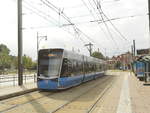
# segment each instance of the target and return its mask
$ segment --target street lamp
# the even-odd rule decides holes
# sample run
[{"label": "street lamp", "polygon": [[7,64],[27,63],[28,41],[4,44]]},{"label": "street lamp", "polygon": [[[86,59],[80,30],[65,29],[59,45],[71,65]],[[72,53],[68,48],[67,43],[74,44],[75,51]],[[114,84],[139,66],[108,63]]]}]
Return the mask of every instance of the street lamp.
[{"label": "street lamp", "polygon": [[37,33],[37,74],[38,72],[38,53],[40,41],[43,39],[47,40],[47,36],[39,36],[38,31]]},{"label": "street lamp", "polygon": [[[39,45],[41,40],[43,39],[47,40],[47,36],[39,36],[37,31],[37,56],[38,56]],[[37,58],[38,58],[39,57],[37,57]]]}]

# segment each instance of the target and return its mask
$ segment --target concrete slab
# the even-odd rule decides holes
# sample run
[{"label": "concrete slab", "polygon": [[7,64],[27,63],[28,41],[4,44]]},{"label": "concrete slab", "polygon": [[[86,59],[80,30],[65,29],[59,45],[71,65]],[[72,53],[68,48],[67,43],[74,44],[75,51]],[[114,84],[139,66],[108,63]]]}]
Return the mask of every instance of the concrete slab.
[{"label": "concrete slab", "polygon": [[26,84],[21,86],[13,86],[2,88],[0,90],[0,100],[1,100],[13,97],[21,95],[29,92],[36,91],[37,89],[36,83],[28,83],[30,84]]},{"label": "concrete slab", "polygon": [[144,85],[144,82],[139,81],[133,73],[128,73],[130,74],[129,79],[130,90],[131,100],[131,104],[133,113],[149,113],[150,111],[150,85]]},{"label": "concrete slab", "polygon": [[122,84],[123,79],[124,81],[124,76],[122,72],[115,72],[111,71],[107,74],[110,75],[114,75],[115,79],[115,80],[113,85],[103,97],[97,104],[95,107],[95,109],[93,109],[92,113],[116,113],[119,101],[121,91],[122,87],[121,88]]},{"label": "concrete slab", "polygon": [[120,98],[118,105],[117,113],[132,113],[131,104],[130,96],[129,89],[128,77],[129,75],[125,73],[127,75],[124,75],[124,78],[121,91]]},{"label": "concrete slab", "polygon": [[[68,104],[58,111],[60,113],[68,113],[66,112],[75,113],[77,112],[82,113],[86,113],[89,108],[97,99],[98,98],[101,91],[106,85],[105,83],[110,84],[110,82],[106,80],[103,84],[102,82],[103,78],[98,80],[83,84],[77,87],[64,91],[56,93],[52,95],[47,96],[45,95],[44,97],[43,93],[37,94],[28,95],[24,96],[20,96],[20,98],[15,101],[14,102],[15,98],[10,99],[6,100],[9,102],[2,102],[0,106],[1,110],[3,107],[3,109],[12,108],[12,105],[20,105],[17,107],[7,112],[10,113],[18,113],[22,112],[27,113],[32,112],[38,113],[42,113],[49,112],[54,110],[65,103],[75,98],[86,90],[88,90],[88,88],[93,87],[93,89],[89,92],[83,95],[79,98],[72,102]],[[113,81],[112,87],[108,90],[106,94],[95,104],[91,112],[92,113],[149,113],[150,109],[150,97],[149,99],[150,91],[150,85],[144,85],[144,82],[139,81],[133,74],[134,73],[123,71],[109,71],[108,74],[109,75],[113,76]],[[15,90],[20,91],[23,91],[27,89],[36,88],[36,84],[26,86],[22,87],[18,87],[14,90],[14,89],[9,88],[4,90],[4,93],[1,88],[0,91],[0,95],[4,94],[5,91],[10,94],[10,93],[15,92]],[[95,87],[92,85],[97,84],[96,81],[102,83],[102,84],[99,85]],[[39,97],[43,97],[38,99],[35,99]],[[21,103],[27,103],[21,105]],[[35,100],[33,101],[29,102],[31,101],[29,100]],[[112,80],[112,79],[108,79],[108,80]]]}]

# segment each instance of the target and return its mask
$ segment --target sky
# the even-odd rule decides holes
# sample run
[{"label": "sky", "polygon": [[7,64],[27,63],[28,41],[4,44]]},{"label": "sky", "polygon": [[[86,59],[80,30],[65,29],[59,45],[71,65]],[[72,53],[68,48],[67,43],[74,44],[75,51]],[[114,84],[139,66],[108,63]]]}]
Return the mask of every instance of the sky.
[{"label": "sky", "polygon": [[[94,0],[47,0],[53,4],[59,9],[61,13],[66,15],[82,32],[88,36],[88,38],[81,33],[76,33],[72,26],[61,16],[45,4],[43,3],[47,3],[46,0],[23,0],[23,12],[22,16],[23,18],[23,54],[30,56],[34,59],[36,59],[37,51],[36,47],[37,45],[37,31],[40,36],[47,36],[47,40],[42,39],[39,44],[40,48],[64,48],[71,51],[73,50],[78,53],[86,55],[90,55],[87,49],[84,45],[90,42],[94,43],[93,44],[93,51],[97,51],[99,47],[99,49],[104,55],[111,56],[120,54],[131,50],[131,45],[133,40],[137,41],[136,42],[136,48],[139,49],[146,48],[150,47],[150,38],[148,33],[149,29],[148,22],[148,6],[147,4],[148,0],[100,0],[102,10],[106,15],[110,19],[115,18],[119,18],[121,19],[112,20],[113,25],[116,27],[127,40],[123,39],[116,31],[109,21],[104,23],[92,22],[90,21],[101,20],[102,19],[93,1]],[[0,12],[1,16],[0,21],[0,43],[7,45],[10,50],[12,55],[17,55],[17,0],[4,0],[0,2]],[[103,16],[104,20],[107,19]]]}]

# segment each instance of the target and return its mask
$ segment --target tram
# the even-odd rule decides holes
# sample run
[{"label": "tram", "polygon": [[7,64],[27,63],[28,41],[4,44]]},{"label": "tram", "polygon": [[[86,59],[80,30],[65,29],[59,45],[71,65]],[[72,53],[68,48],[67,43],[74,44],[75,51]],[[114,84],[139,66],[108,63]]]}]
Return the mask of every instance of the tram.
[{"label": "tram", "polygon": [[138,77],[140,81],[144,81],[144,82],[149,84],[150,82],[150,56],[148,55],[144,55],[146,56],[142,56],[137,59],[135,59],[137,60],[133,62],[133,70],[135,74],[137,77],[137,79]]},{"label": "tram", "polygon": [[103,60],[95,58],[77,54],[73,52],[67,51],[63,49],[56,48],[54,49],[41,49],[38,54],[38,66],[37,81],[37,85],[38,89],[45,90],[57,90],[66,89],[80,84],[87,81],[95,79],[104,75],[104,71],[106,70],[106,62]]},{"label": "tram", "polygon": [[135,74],[137,77],[137,79],[138,77],[140,81],[143,81],[144,80],[144,76],[145,64],[144,63],[140,61],[136,61],[135,63],[134,61],[134,70]]}]

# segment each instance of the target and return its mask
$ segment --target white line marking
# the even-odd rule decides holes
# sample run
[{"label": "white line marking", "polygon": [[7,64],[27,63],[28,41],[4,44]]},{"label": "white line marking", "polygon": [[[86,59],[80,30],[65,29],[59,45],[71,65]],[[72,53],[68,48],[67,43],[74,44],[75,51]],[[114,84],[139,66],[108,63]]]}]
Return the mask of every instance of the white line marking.
[{"label": "white line marking", "polygon": [[124,81],[122,85],[122,88],[119,102],[117,110],[117,113],[132,113],[131,104],[130,96],[129,92],[128,77],[130,75],[125,75],[124,77]]}]

